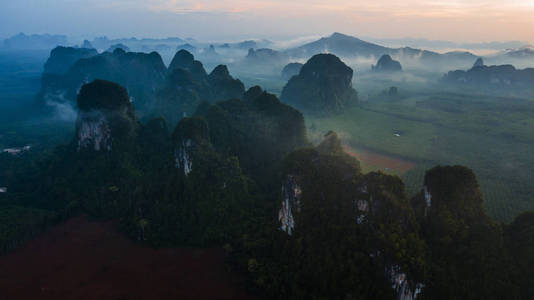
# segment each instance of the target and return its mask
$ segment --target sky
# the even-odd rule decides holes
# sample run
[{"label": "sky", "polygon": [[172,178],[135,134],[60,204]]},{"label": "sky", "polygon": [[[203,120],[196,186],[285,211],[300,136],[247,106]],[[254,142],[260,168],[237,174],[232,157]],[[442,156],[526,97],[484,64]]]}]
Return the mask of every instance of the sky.
[{"label": "sky", "polygon": [[0,0],[0,37],[7,37],[20,32],[66,34],[71,36],[90,37],[106,35],[110,37],[163,37],[174,36],[216,41],[221,40],[248,38],[290,38],[302,36],[322,36],[337,32],[358,36],[385,38],[421,38],[462,42],[474,42],[519,40],[534,43],[534,0],[373,0],[369,1],[353,0],[138,0]]}]

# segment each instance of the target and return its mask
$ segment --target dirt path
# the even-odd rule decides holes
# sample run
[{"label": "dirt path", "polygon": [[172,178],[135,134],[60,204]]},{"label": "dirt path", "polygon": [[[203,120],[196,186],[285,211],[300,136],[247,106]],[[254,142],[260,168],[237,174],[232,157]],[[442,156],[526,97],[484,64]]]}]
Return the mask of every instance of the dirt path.
[{"label": "dirt path", "polygon": [[343,147],[344,151],[350,155],[358,159],[360,162],[364,171],[378,170],[387,171],[400,175],[405,173],[416,166],[416,164],[412,162],[398,158],[390,156],[380,154],[366,150],[352,147],[345,144]]},{"label": "dirt path", "polygon": [[224,252],[220,249],[200,249],[178,248],[154,249],[137,245],[118,232],[110,222],[93,222],[84,217],[76,217],[51,229],[19,250],[0,257],[0,299],[10,300],[29,299],[103,299],[227,299],[254,299],[244,291],[242,280],[227,271],[224,262]]}]

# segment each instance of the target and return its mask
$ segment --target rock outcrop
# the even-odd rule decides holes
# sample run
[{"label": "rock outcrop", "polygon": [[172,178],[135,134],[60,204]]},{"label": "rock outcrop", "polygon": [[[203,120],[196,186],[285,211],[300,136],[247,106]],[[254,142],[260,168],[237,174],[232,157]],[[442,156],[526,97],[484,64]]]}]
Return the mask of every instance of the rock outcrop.
[{"label": "rock outcrop", "polygon": [[357,93],[352,87],[353,70],[342,62],[339,58],[331,54],[319,54],[312,57],[302,68],[299,75],[292,77],[283,89],[281,96],[281,100],[289,104],[306,113],[318,115],[328,115],[341,112],[349,106],[357,102]]},{"label": "rock outcrop", "polygon": [[298,63],[288,63],[283,69],[281,73],[282,79],[287,80],[291,79],[294,76],[298,75],[303,65],[304,64]]},{"label": "rock outcrop", "polygon": [[386,54],[385,54],[378,60],[376,65],[372,66],[372,71],[377,72],[400,72],[402,71],[402,67],[400,63],[400,62],[393,60],[390,55]]},{"label": "rock outcrop", "polygon": [[207,123],[203,120],[195,118],[183,118],[178,124],[173,134],[174,154],[175,167],[183,171],[184,175],[186,176],[193,170],[193,158],[200,147],[206,147],[209,143],[209,137]]},{"label": "rock outcrop", "polygon": [[280,229],[290,235],[294,229],[295,225],[295,221],[294,214],[300,213],[300,200],[302,193],[301,189],[298,185],[293,175],[288,175],[286,180],[282,187],[282,204],[278,215],[278,219],[281,225]]},{"label": "rock outcrop", "polygon": [[116,146],[122,149],[126,149],[136,137],[139,125],[136,119],[133,107],[130,101],[126,89],[112,82],[100,80],[96,80],[88,84],[83,85],[77,98],[79,110],[78,119],[76,123],[76,127],[77,147],[78,151],[94,150],[95,151],[110,151]]},{"label": "rock outcrop", "polygon": [[483,58],[478,58],[475,63],[474,62],[473,68],[477,67],[481,67],[485,66]]}]

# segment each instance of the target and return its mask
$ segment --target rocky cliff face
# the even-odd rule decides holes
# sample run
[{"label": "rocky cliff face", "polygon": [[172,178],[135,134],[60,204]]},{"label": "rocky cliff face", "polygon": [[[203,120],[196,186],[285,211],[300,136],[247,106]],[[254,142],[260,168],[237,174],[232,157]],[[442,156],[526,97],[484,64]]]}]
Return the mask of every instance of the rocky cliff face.
[{"label": "rocky cliff face", "polygon": [[122,87],[114,83],[101,80],[96,80],[81,87],[78,99],[79,112],[76,128],[77,147],[78,151],[92,150],[97,151],[111,151],[115,144],[120,148],[125,147],[125,145],[135,138],[137,134],[138,124],[126,90]]},{"label": "rocky cliff face", "polygon": [[[285,253],[299,253],[288,260],[295,260],[296,265],[306,265],[312,262],[323,261],[324,265],[316,268],[310,266],[306,272],[309,284],[324,282],[336,282],[336,274],[343,278],[345,263],[349,261],[359,269],[369,265],[373,271],[362,271],[363,275],[378,271],[381,277],[374,277],[374,285],[378,281],[382,282],[397,299],[413,300],[420,294],[423,287],[418,281],[422,274],[421,263],[424,256],[424,244],[418,237],[416,219],[399,178],[379,173],[360,174],[359,162],[342,151],[340,140],[335,132],[329,132],[325,137],[325,141],[315,148],[298,150],[288,155],[284,160],[281,200],[278,213],[279,228],[287,235],[287,239]],[[343,287],[344,293],[333,298],[342,298],[348,294],[355,298],[366,298],[367,291],[357,289],[355,283],[351,288]],[[337,244],[336,249],[325,249],[325,245]],[[336,269],[329,269],[326,265],[335,266]],[[315,276],[307,275],[311,273],[323,274]]]},{"label": "rocky cliff face", "polygon": [[352,82],[353,70],[347,66],[337,57],[331,54],[319,54],[311,58],[302,68],[299,75],[292,77],[282,91],[281,100],[304,112],[319,115],[327,115],[341,112],[347,107],[357,102],[357,93],[352,87]]},{"label": "rocky cliff face", "polygon": [[385,54],[378,60],[376,65],[372,67],[372,71],[377,72],[400,72],[402,71],[402,67],[400,63],[400,62],[393,60],[390,55]]},{"label": "rocky cliff face", "polygon": [[209,140],[207,124],[205,121],[195,118],[184,118],[177,125],[172,137],[174,148],[174,154],[175,168],[183,170],[183,175],[187,176],[193,169],[194,165],[194,159],[195,155],[199,155],[196,152],[209,145]]},{"label": "rocky cliff face", "polygon": [[388,278],[392,284],[392,287],[395,291],[397,295],[397,300],[415,300],[422,291],[425,286],[421,283],[415,284],[415,288],[412,288],[409,282],[407,275],[403,273],[399,265],[393,265],[386,268],[386,278]]},{"label": "rocky cliff face", "polygon": [[176,147],[175,152],[175,167],[179,169],[183,169],[184,173],[186,176],[192,171],[193,163],[190,153],[194,150],[194,142],[188,139],[181,142],[181,144]]},{"label": "rocky cliff face", "polygon": [[290,235],[294,229],[295,223],[294,213],[299,213],[301,208],[300,200],[302,193],[302,191],[295,178],[293,175],[288,175],[286,180],[282,187],[282,203],[281,207],[279,211],[278,218],[281,225],[280,229]]},{"label": "rocky cliff face", "polygon": [[92,112],[80,113],[79,126],[77,130],[78,144],[78,150],[87,149],[92,149],[96,151],[110,151],[112,148],[112,144],[111,133],[108,122],[102,112],[96,111]]}]

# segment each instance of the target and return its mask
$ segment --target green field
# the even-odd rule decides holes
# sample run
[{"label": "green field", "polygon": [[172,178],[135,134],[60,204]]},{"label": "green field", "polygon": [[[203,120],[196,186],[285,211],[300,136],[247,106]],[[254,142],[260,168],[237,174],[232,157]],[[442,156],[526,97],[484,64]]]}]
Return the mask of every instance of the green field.
[{"label": "green field", "polygon": [[524,210],[534,210],[534,101],[514,98],[468,95],[453,93],[440,93],[410,94],[406,91],[404,96],[393,97],[378,95],[368,97],[357,106],[347,110],[341,115],[329,118],[306,117],[311,139],[317,142],[327,130],[335,130],[350,147],[376,153],[394,159],[414,163],[414,167],[409,170],[397,170],[394,166],[387,168],[388,161],[381,164],[367,163],[364,155],[362,164],[364,171],[380,170],[399,175],[404,179],[409,193],[413,194],[420,190],[423,180],[425,170],[435,165],[464,165],[473,169],[477,175],[485,198],[486,210],[496,219],[507,222]]}]

